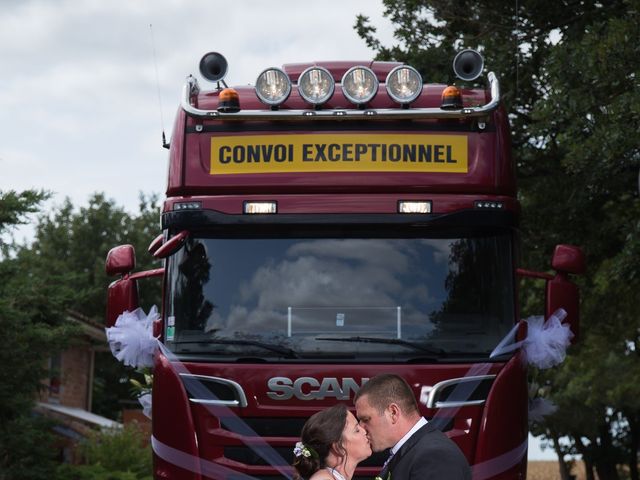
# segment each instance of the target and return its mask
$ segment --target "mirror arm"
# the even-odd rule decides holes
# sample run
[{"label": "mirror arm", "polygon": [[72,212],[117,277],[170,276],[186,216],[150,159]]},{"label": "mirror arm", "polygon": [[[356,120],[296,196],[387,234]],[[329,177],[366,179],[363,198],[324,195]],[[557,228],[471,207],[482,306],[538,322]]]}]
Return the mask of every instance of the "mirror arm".
[{"label": "mirror arm", "polygon": [[517,268],[516,271],[517,275],[523,277],[539,279],[546,280],[552,280],[555,276],[547,273],[527,270],[525,269]]},{"label": "mirror arm", "polygon": [[144,271],[129,274],[127,278],[131,280],[136,280],[144,278],[154,277],[163,275],[165,270],[164,268],[155,269]]}]

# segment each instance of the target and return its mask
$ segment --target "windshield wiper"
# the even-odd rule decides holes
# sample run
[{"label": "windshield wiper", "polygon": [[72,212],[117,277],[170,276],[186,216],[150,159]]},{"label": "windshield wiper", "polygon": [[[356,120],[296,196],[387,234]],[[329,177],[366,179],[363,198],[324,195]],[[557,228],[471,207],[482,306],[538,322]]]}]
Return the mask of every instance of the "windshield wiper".
[{"label": "windshield wiper", "polygon": [[391,344],[403,346],[407,347],[433,355],[446,355],[445,351],[441,349],[434,349],[415,343],[404,340],[372,337],[353,336],[351,337],[316,337],[315,340],[330,341],[355,342],[360,343],[370,343]]},{"label": "windshield wiper", "polygon": [[297,355],[294,350],[267,343],[251,340],[229,339],[204,339],[202,340],[189,340],[172,342],[175,344],[211,344],[234,345],[245,345],[256,346],[272,352],[278,353],[288,358],[297,358]]}]

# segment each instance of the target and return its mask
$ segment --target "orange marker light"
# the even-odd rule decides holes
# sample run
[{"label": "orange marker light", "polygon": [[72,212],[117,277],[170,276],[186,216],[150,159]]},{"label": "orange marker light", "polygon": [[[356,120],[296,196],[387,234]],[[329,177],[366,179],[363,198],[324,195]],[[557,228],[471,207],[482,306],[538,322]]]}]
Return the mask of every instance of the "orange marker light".
[{"label": "orange marker light", "polygon": [[443,90],[442,97],[441,109],[447,110],[462,109],[462,98],[460,90],[455,86],[448,86]]},{"label": "orange marker light", "polygon": [[240,109],[239,101],[239,97],[237,91],[232,88],[225,88],[219,93],[218,100],[218,111],[227,113],[232,112],[238,112]]}]

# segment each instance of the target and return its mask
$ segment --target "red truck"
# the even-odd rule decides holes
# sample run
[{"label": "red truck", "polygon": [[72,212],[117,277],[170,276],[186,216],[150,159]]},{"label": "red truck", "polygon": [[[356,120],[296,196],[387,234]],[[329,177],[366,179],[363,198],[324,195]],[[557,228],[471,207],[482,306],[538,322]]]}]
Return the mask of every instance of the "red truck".
[{"label": "red truck", "polygon": [[[508,117],[500,101],[499,81],[493,72],[486,75],[487,89],[425,83],[415,68],[395,62],[316,62],[265,69],[254,86],[226,87],[227,62],[221,54],[209,53],[200,62],[200,74],[214,86],[205,92],[193,76],[187,77],[170,144],[167,194],[162,213],[162,233],[148,249],[155,257],[164,259],[164,268],[135,273],[135,254],[129,244],[114,248],[107,257],[107,272],[121,277],[109,286],[107,324],[111,327],[119,313],[137,308],[137,281],[148,276],[163,276],[163,311],[155,329],[162,345],[154,366],[153,419],[154,479],[245,478],[271,479],[291,476],[292,451],[305,421],[314,412],[340,401],[352,407],[353,395],[368,378],[387,371],[402,375],[413,388],[426,418],[440,423],[442,430],[457,443],[474,469],[474,479],[525,479],[528,418],[527,370],[519,352],[489,358],[491,351],[519,321],[518,276],[538,277],[546,282],[546,315],[563,306],[574,334],[578,334],[578,290],[568,277],[584,270],[584,257],[576,246],[558,245],[552,259],[553,275],[518,269],[518,203]],[[484,67],[481,55],[466,49],[454,59],[454,72],[467,86],[481,77]],[[376,454],[359,467],[355,478],[373,478],[385,458]],[[526,322],[520,322],[519,339],[526,335]]]}]

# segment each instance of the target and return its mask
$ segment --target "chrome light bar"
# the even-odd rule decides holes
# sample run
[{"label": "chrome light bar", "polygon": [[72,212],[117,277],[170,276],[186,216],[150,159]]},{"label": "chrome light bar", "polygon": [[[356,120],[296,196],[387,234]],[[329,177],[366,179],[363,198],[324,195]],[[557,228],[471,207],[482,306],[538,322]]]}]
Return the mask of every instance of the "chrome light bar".
[{"label": "chrome light bar", "polygon": [[220,112],[216,110],[205,110],[194,107],[191,102],[191,98],[197,95],[200,90],[196,78],[192,76],[187,77],[182,93],[181,106],[186,113],[193,117],[205,119],[218,119],[226,121],[266,120],[277,121],[333,120],[392,119],[437,119],[477,117],[485,116],[493,111],[498,107],[500,100],[500,93],[499,82],[493,71],[487,74],[491,98],[489,102],[482,106],[448,110],[444,110],[440,108],[384,109],[368,109],[362,110],[354,109],[316,110],[242,110],[234,113]]}]

